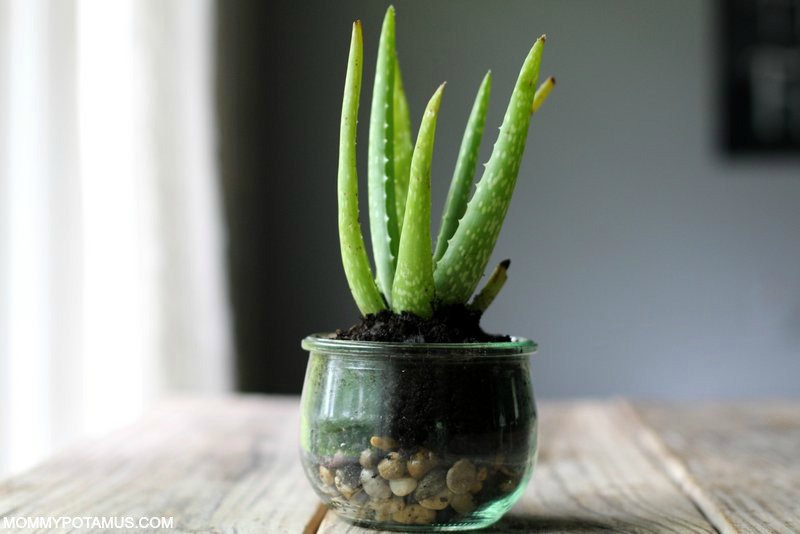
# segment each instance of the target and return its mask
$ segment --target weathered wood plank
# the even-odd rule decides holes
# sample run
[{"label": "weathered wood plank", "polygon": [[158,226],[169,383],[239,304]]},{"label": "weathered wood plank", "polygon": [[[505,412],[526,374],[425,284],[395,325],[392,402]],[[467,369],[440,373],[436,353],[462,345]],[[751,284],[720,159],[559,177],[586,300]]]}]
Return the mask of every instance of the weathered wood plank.
[{"label": "weathered wood plank", "polygon": [[297,451],[298,421],[298,403],[296,398],[237,397],[212,400],[181,400],[170,402],[138,423],[102,439],[65,452],[31,471],[0,483],[0,516],[24,517],[29,516],[164,517],[173,517],[176,532],[245,532],[296,533],[317,530],[313,519],[319,503],[303,476]]},{"label": "weathered wood plank", "polygon": [[[730,404],[714,406],[642,405],[635,410],[623,402],[544,403],[541,410],[541,448],[539,462],[530,486],[514,510],[493,531],[498,532],[714,532],[707,516],[720,532],[800,532],[800,413],[798,404]],[[210,400],[181,400],[170,402],[137,424],[63,453],[28,473],[0,482],[0,517],[70,516],[125,517],[173,516],[177,532],[321,532],[331,534],[368,532],[343,524],[322,509],[303,476],[297,451],[298,399],[294,398],[235,397]]]},{"label": "weathered wood plank", "polygon": [[645,424],[654,430],[648,441],[658,453],[666,457],[666,467],[675,480],[695,501],[721,532],[767,532],[790,533],[800,532],[800,403],[752,403],[706,405],[638,405],[637,410]]},{"label": "weathered wood plank", "polygon": [[[493,528],[492,532],[596,532],[605,531],[642,533],[659,532],[716,532],[711,525],[673,482],[664,470],[662,460],[639,442],[644,428],[626,403],[613,401],[604,403],[588,402],[544,404],[540,411],[540,455],[533,477],[526,492],[510,514]],[[325,534],[363,534],[375,532],[350,526],[338,520],[329,511],[318,530]]]}]

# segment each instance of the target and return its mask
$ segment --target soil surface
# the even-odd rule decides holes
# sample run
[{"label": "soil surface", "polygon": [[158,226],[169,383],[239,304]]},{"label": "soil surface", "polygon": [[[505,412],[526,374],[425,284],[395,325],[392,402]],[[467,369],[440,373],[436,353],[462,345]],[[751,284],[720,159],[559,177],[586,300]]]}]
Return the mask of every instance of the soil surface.
[{"label": "soil surface", "polygon": [[346,330],[337,330],[335,339],[362,341],[397,342],[410,343],[464,343],[510,341],[510,337],[506,335],[497,335],[486,333],[480,326],[481,313],[470,309],[463,305],[437,307],[431,319],[425,319],[408,312],[397,314],[387,310],[365,316],[360,322]]}]

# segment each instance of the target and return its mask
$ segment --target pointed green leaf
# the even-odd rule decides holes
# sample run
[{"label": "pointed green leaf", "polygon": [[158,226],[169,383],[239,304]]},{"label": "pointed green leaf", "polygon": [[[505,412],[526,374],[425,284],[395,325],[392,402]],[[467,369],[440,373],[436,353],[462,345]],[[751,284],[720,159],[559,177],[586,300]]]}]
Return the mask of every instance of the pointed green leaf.
[{"label": "pointed green leaf", "polygon": [[410,167],[413,148],[409,110],[398,62],[396,60],[395,67],[394,104],[394,161],[395,199],[398,229],[402,231],[405,207],[407,196]]},{"label": "pointed green leaf", "polygon": [[544,40],[544,36],[537,40],[525,60],[510,100],[494,149],[467,209],[444,255],[437,264],[434,275],[437,298],[445,304],[465,303],[475,289],[483,273],[497,239],[511,199],[526,142]]},{"label": "pointed green leaf", "polygon": [[431,196],[431,181],[430,174],[436,122],[444,85],[443,83],[433,95],[426,108],[420,127],[411,162],[409,189],[403,229],[401,235],[397,268],[392,291],[392,309],[396,312],[408,311],[425,318],[432,316],[432,303],[434,299],[433,265],[430,228]]},{"label": "pointed green leaf", "polygon": [[378,52],[370,120],[368,158],[368,180],[370,231],[378,285],[387,301],[391,300],[391,291],[396,263],[396,257],[399,244],[399,230],[397,226],[394,177],[393,132],[393,101],[395,62],[395,27],[394,8],[390,6],[383,21]]},{"label": "pointed green leaf", "polygon": [[351,292],[358,307],[364,315],[376,312],[386,308],[372,275],[359,220],[357,171],[356,158],[356,128],[361,84],[363,57],[362,31],[360,22],[356,21],[353,26],[341,117],[338,174],[338,224],[342,261]]},{"label": "pointed green leaf", "polygon": [[463,137],[454,173],[444,209],[433,260],[437,263],[442,257],[447,249],[448,243],[457,229],[459,221],[465,213],[472,184],[486,116],[491,89],[491,72],[487,72],[481,84],[471,111]]}]

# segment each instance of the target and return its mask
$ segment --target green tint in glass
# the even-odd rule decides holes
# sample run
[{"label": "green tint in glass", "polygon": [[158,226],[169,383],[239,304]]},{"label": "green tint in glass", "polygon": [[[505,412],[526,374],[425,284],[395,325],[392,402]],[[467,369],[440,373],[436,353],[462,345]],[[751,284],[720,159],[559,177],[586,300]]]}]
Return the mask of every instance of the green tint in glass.
[{"label": "green tint in glass", "polygon": [[526,486],[533,467],[537,443],[537,417],[530,376],[529,357],[537,347],[532,341],[515,337],[507,343],[417,344],[342,341],[321,334],[304,338],[303,347],[310,352],[301,405],[301,455],[306,475],[319,495],[344,520],[367,527],[393,530],[446,531],[478,529],[496,522],[514,504]]}]

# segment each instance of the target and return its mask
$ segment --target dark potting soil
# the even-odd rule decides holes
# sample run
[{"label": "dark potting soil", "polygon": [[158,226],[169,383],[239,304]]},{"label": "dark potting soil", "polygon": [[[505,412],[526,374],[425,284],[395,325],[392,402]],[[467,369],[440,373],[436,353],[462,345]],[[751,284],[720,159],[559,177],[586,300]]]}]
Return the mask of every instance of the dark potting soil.
[{"label": "dark potting soil", "polygon": [[[531,425],[531,414],[535,414],[535,407],[526,404],[528,400],[525,396],[517,397],[514,392],[525,391],[530,387],[527,369],[497,362],[492,359],[464,364],[422,366],[415,362],[399,357],[394,359],[385,376],[381,409],[390,423],[386,431],[406,450],[422,446],[433,449],[444,440],[450,452],[465,454],[485,454],[489,451],[501,452],[508,457],[524,456],[528,453]],[[461,305],[437,308],[432,318],[426,320],[409,313],[396,314],[386,311],[364,317],[361,322],[345,331],[336,331],[336,339],[412,343],[461,343],[510,341],[510,336],[488,334],[480,328],[481,314]]]},{"label": "dark potting soil", "polygon": [[501,452],[510,458],[528,451],[531,426],[531,415],[536,414],[532,399],[521,393],[530,389],[530,378],[526,367],[495,362],[490,358],[484,361],[462,364],[421,366],[398,359],[388,370],[385,379],[385,394],[382,400],[382,411],[390,416],[391,425],[390,434],[404,448],[422,446],[435,450],[438,443],[446,442],[448,451],[458,454],[485,454],[489,451]]},{"label": "dark potting soil", "polygon": [[464,343],[509,341],[510,337],[506,335],[497,335],[486,333],[480,326],[481,313],[470,309],[463,305],[453,305],[438,307],[430,319],[424,319],[407,311],[399,314],[386,310],[363,317],[360,322],[346,330],[337,330],[336,339],[346,340],[412,343]]}]

